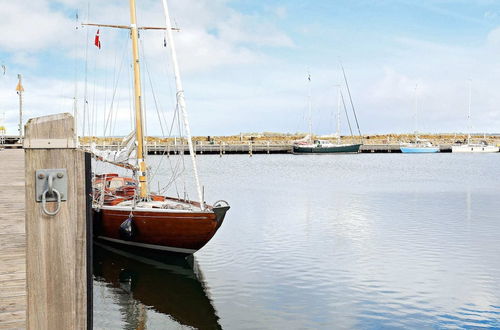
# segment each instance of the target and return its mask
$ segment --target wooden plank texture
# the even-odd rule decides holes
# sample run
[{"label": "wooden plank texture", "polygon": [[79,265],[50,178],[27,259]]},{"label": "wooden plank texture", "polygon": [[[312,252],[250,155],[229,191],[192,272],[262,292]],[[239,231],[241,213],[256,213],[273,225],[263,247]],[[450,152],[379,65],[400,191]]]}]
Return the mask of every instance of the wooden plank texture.
[{"label": "wooden plank texture", "polygon": [[[75,149],[25,149],[25,174],[26,188],[25,201],[26,205],[27,277],[27,329],[85,329],[87,325],[86,222],[85,168],[84,153]],[[67,171],[68,187],[67,202],[62,202],[60,212],[54,216],[49,216],[42,212],[41,203],[36,203],[35,188],[35,171],[39,169],[54,169],[64,167]],[[37,139],[73,139],[73,118],[68,114],[57,115],[31,119],[26,126],[26,140],[33,141]],[[55,203],[48,203],[51,210],[55,210]]]},{"label": "wooden plank texture", "polygon": [[20,149],[14,149],[0,151],[0,329],[21,329],[26,327],[26,261],[25,256],[26,250],[24,208],[24,192],[25,188],[24,177],[24,151]]}]

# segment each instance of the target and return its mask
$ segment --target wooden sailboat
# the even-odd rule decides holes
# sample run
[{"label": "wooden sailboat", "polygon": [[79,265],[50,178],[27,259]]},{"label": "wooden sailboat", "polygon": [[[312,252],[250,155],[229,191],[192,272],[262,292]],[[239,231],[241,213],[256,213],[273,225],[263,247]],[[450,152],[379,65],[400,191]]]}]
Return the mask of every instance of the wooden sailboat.
[{"label": "wooden sailboat", "polygon": [[[166,27],[160,29],[166,30],[173,65],[177,91],[176,95],[177,105],[182,115],[197,189],[198,201],[169,197],[151,193],[148,187],[148,171],[146,163],[146,152],[144,145],[143,108],[142,110],[140,64],[138,44],[138,31],[135,0],[130,0],[130,27],[111,25],[89,24],[93,26],[127,28],[131,31],[134,80],[135,135],[131,134],[124,153],[111,155],[100,155],[93,149],[99,160],[107,161],[134,171],[134,177],[123,177],[112,173],[99,175],[94,178],[93,191],[94,232],[96,239],[134,248],[138,250],[143,249],[184,254],[192,254],[204,246],[215,234],[221,225],[229,206],[226,201],[218,201],[212,206],[205,203],[199,178],[186,110],[183,89],[178,65],[167,3],[163,0]],[[135,152],[135,160],[130,159]]]}]

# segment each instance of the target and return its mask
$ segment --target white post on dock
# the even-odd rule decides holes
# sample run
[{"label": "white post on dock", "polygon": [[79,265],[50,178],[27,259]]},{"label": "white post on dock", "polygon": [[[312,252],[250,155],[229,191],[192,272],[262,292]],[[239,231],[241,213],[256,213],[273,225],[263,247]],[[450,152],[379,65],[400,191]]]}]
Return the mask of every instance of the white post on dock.
[{"label": "white post on dock", "polygon": [[19,143],[22,143],[23,133],[23,95],[24,89],[22,85],[22,75],[18,73],[18,84],[16,88],[16,91],[19,97],[19,124],[18,128],[19,132]]},{"label": "white post on dock", "polygon": [[92,317],[91,228],[91,197],[90,156],[76,149],[73,118],[69,113],[60,114],[30,119],[26,124],[24,144],[25,154],[25,208],[27,249],[26,255],[27,303],[27,329],[92,329]]}]

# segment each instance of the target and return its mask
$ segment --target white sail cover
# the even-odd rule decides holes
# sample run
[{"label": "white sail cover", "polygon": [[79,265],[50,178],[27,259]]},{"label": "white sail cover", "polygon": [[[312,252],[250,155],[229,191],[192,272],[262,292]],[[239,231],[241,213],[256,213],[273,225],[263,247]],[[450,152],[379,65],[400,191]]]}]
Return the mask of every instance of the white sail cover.
[{"label": "white sail cover", "polygon": [[137,166],[135,130],[122,140],[118,150],[101,150],[97,149],[95,142],[91,144],[91,153],[100,158],[100,160],[108,162],[115,164],[131,165],[133,167]]},{"label": "white sail cover", "polygon": [[310,136],[309,134],[304,137],[300,139],[295,140],[292,142],[296,144],[298,143],[302,143],[309,142],[311,139],[311,134]]}]

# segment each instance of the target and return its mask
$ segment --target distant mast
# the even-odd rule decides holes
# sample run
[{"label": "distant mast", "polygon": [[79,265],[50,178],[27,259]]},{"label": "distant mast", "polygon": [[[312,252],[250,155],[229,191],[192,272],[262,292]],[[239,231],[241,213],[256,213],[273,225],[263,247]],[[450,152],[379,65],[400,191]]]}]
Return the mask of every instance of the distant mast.
[{"label": "distant mast", "polygon": [[355,110],[353,101],[346,75],[345,70],[341,62],[339,62],[343,75],[344,80],[345,84],[348,94],[351,106],[355,121],[358,132],[360,138],[360,142],[363,143],[363,137],[360,130],[359,123],[357,117],[356,111]]},{"label": "distant mast", "polygon": [[336,131],[338,143],[340,144],[340,139],[341,141],[340,134],[340,118],[341,100],[341,84],[338,84],[338,93],[337,100],[338,98],[337,107],[337,131]]},{"label": "distant mast", "polygon": [[418,105],[417,92],[418,84],[415,85],[414,94],[414,103],[415,121],[415,139],[418,140]]},{"label": "distant mast", "polygon": [[472,127],[471,124],[471,105],[472,87],[472,79],[469,79],[469,94],[468,113],[468,135],[467,144],[470,144]]},{"label": "distant mast", "polygon": [[312,111],[311,92],[311,76],[308,70],[308,102],[309,120],[309,140],[312,141]]}]

